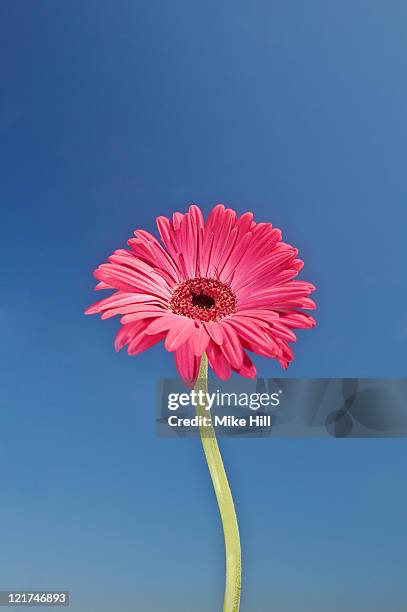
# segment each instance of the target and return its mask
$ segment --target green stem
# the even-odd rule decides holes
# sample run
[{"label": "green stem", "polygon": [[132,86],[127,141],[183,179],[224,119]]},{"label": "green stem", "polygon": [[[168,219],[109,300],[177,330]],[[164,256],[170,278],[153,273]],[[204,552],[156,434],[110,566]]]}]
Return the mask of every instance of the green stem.
[{"label": "green stem", "polygon": [[[217,500],[223,526],[226,558],[226,579],[223,612],[239,612],[240,604],[241,580],[241,550],[238,524],[233,499],[212,422],[206,400],[201,404],[198,400],[196,410],[198,416],[206,417],[210,423],[200,426],[201,439]],[[195,387],[196,392],[203,391],[205,396],[208,389],[208,360],[204,353],[201,360],[199,375]]]}]

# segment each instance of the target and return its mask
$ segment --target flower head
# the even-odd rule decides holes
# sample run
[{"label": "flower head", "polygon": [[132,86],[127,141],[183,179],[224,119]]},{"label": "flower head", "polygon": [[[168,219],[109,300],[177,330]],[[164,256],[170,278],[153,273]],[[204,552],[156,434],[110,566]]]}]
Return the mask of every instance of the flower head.
[{"label": "flower head", "polygon": [[304,263],[297,258],[298,250],[281,240],[281,231],[268,223],[255,223],[250,211],[237,218],[236,212],[221,205],[214,206],[205,223],[201,210],[193,204],[186,214],[174,213],[173,218],[157,217],[157,224],[162,243],[145,230],[136,230],[128,243],[130,249],[117,250],[93,272],[99,282],[95,289],[114,289],[114,293],[90,307],[85,314],[101,313],[102,320],[120,314],[122,325],[115,339],[116,351],[128,345],[128,353],[133,356],[163,340],[167,350],[173,352],[178,370],[184,380],[194,382],[197,378],[201,355],[206,352],[210,366],[221,379],[228,379],[233,371],[243,376],[255,377],[256,370],[246,351],[276,358],[285,369],[294,357],[289,344],[297,339],[292,329],[313,327],[316,321],[301,309],[315,309],[315,304],[308,296],[315,288],[311,283],[295,279]]}]

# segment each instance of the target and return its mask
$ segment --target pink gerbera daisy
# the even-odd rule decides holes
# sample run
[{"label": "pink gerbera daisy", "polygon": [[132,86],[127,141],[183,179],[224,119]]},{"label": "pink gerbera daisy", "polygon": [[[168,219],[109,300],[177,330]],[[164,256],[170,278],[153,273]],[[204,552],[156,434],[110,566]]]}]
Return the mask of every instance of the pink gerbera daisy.
[{"label": "pink gerbera daisy", "polygon": [[315,288],[310,282],[294,280],[303,266],[296,248],[281,241],[281,231],[270,224],[253,222],[253,213],[248,212],[237,218],[236,212],[221,205],[215,206],[205,222],[200,208],[192,204],[187,214],[176,212],[171,220],[162,216],[156,219],[162,243],[148,232],[138,229],[128,243],[130,249],[117,250],[93,273],[100,282],[95,289],[114,289],[115,293],[90,307],[85,314],[100,313],[103,319],[121,314],[121,327],[115,339],[116,351],[128,344],[128,353],[133,356],[163,340],[167,350],[174,353],[176,365],[182,378],[193,383],[197,378],[202,354],[206,352],[211,369],[222,379],[228,379],[233,371],[245,377],[255,377],[256,370],[246,351],[277,359],[285,369],[294,357],[289,344],[297,339],[292,328],[307,328],[315,326],[315,320],[300,309],[315,309],[315,304],[308,296]]}]

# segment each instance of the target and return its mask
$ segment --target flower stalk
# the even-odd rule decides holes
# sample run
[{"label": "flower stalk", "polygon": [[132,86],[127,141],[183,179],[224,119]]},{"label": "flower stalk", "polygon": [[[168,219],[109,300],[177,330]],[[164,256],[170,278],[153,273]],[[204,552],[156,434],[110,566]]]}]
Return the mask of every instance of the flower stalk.
[{"label": "flower stalk", "polygon": [[[221,518],[224,533],[226,564],[226,577],[223,612],[238,612],[240,607],[241,577],[241,548],[238,524],[232,495],[211,419],[209,424],[200,426],[200,432],[202,444],[212,481],[216,496]],[[208,390],[208,363],[206,354],[204,353],[201,360],[199,375],[195,387],[195,391],[202,391],[205,398]],[[198,416],[210,417],[208,405],[198,401],[196,411]],[[199,421],[206,423],[203,419]]]}]

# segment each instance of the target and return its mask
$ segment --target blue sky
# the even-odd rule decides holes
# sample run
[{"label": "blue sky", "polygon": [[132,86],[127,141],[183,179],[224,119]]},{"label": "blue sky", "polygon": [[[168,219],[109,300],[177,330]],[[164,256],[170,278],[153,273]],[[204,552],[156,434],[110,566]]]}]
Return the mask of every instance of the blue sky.
[{"label": "blue sky", "polygon": [[[142,611],[197,612],[219,609],[223,586],[222,538],[214,499],[198,440],[156,440],[154,426],[156,377],[176,375],[172,358],[159,346],[136,358],[112,351],[117,321],[83,317],[83,309],[94,300],[92,270],[138,228],[154,229],[154,217],[198,202],[206,212],[218,201],[282,228],[286,240],[298,246],[305,263],[303,277],[318,285],[318,328],[299,334],[295,361],[286,376],[343,376],[404,377],[407,336],[405,272],[407,85],[405,74],[407,5],[401,1],[284,1],[166,2],[126,0],[16,2],[3,0],[0,9],[0,140],[1,246],[3,250],[0,363],[2,376],[0,463],[1,589],[38,588],[71,589],[74,612]],[[405,440],[274,440],[224,440],[223,448],[240,516],[245,566],[242,612],[340,611],[406,609]],[[276,363],[256,359],[261,376],[282,375]]]}]

